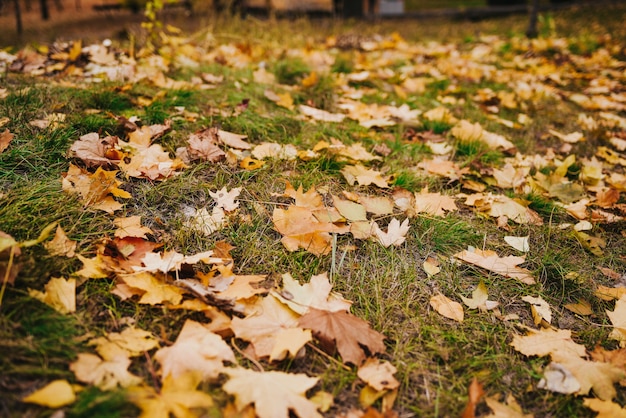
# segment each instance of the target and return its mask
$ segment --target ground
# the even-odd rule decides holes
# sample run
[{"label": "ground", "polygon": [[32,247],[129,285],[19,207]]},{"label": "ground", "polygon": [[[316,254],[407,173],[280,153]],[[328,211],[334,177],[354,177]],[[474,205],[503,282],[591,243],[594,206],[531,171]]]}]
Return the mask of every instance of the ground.
[{"label": "ground", "polygon": [[[306,398],[335,400],[324,416],[333,417],[372,404],[379,411],[391,406],[401,418],[457,416],[468,406],[467,418],[506,408],[540,416],[595,416],[587,404],[624,411],[626,359],[622,330],[625,319],[626,245],[626,54],[624,6],[541,13],[538,40],[525,38],[526,15],[477,22],[444,20],[344,21],[320,19],[207,18],[205,31],[189,35],[169,31],[153,38],[129,39],[138,20],[125,12],[63,26],[76,30],[64,45],[47,46],[59,25],[32,34],[34,46],[22,51],[9,42],[1,53],[0,94],[0,388],[1,416],[133,417],[150,406],[149,399],[179,404],[178,415],[223,416],[233,405],[237,375],[243,373],[269,380],[305,373]],[[30,397],[53,381],[77,397],[48,408]],[[289,331],[283,344],[314,331],[314,340],[292,348],[287,359],[273,352],[283,331]],[[544,389],[543,377],[574,374],[578,388],[568,380],[567,395]],[[366,381],[364,354],[375,358],[392,375]],[[360,331],[329,336],[322,324],[333,318]],[[171,397],[173,369],[182,369],[183,398]],[[115,371],[113,378],[88,373],[100,360]],[[113,43],[90,45],[87,35],[102,31]],[[561,342],[549,354],[534,338]],[[253,400],[259,414],[264,400],[283,399],[270,393]],[[211,250],[218,260],[202,262],[194,256]],[[187,354],[201,352],[207,358],[189,365]],[[198,365],[208,374],[196,392]],[[267,329],[261,336],[248,331]]]}]

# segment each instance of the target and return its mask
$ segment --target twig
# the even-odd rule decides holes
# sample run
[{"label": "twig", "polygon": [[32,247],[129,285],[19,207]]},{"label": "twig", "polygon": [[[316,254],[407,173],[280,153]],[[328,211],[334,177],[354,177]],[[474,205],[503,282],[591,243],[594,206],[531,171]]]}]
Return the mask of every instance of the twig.
[{"label": "twig", "polygon": [[348,371],[352,371],[352,369],[347,366],[333,357],[329,355],[322,350],[317,347],[310,342],[309,341],[306,345],[315,351],[319,354],[323,356],[342,367],[343,369]]},{"label": "twig", "polygon": [[2,281],[2,286],[0,290],[0,307],[2,306],[2,302],[3,298],[6,288],[13,265],[13,264],[15,249],[18,245],[12,245],[10,248],[10,253],[9,258],[4,277]]},{"label": "twig", "polygon": [[244,357],[256,366],[260,372],[264,372],[264,369],[262,365],[255,359],[251,357],[245,353],[239,348],[235,342],[235,338],[231,339],[231,343],[232,345],[238,353]]}]

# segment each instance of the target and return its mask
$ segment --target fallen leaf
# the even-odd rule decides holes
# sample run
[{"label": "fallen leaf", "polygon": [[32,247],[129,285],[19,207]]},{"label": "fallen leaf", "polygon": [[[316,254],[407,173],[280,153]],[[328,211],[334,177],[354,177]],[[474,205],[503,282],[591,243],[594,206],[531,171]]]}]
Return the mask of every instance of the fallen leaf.
[{"label": "fallen leaf", "polygon": [[482,384],[474,377],[468,389],[468,402],[466,406],[461,414],[461,418],[475,418],[475,414],[476,408],[482,398],[485,394]]},{"label": "fallen leaf", "polygon": [[159,391],[149,386],[138,386],[132,387],[127,390],[129,400],[140,408],[142,412],[139,418],[168,418],[172,415],[176,418],[189,418],[197,416],[192,412],[192,408],[207,408],[213,406],[213,401],[210,395],[196,389],[201,381],[200,373],[194,373],[190,372],[176,377],[169,375],[164,378],[162,387]]},{"label": "fallen leaf", "polygon": [[117,278],[130,288],[132,288],[133,294],[141,295],[138,303],[143,304],[155,305],[164,303],[179,304],[185,291],[179,287],[166,283],[165,278],[162,274],[157,274],[144,271],[128,274],[119,274]]},{"label": "fallen leaf", "polygon": [[302,114],[312,119],[317,121],[328,122],[342,122],[345,118],[344,114],[331,113],[327,111],[309,106],[303,105],[299,105],[299,109]]},{"label": "fallen leaf", "polygon": [[397,372],[397,369],[389,362],[373,358],[368,358],[365,363],[358,368],[357,375],[360,378],[375,390],[377,391],[392,390],[398,388],[400,384],[393,375]]},{"label": "fallen leaf", "polygon": [[51,241],[44,243],[44,246],[48,251],[51,255],[64,256],[69,258],[74,257],[77,244],[77,242],[69,239],[59,224],[56,229],[54,238]]},{"label": "fallen leaf", "polygon": [[383,342],[385,336],[371,329],[369,324],[361,319],[345,311],[332,312],[312,308],[299,319],[299,325],[304,328],[311,329],[315,338],[320,341],[321,346],[326,352],[333,353],[337,350],[345,363],[351,363],[358,366],[362,364],[366,357],[363,347],[365,347],[371,355],[384,352],[386,348]]},{"label": "fallen leaf", "polygon": [[544,320],[547,324],[551,324],[551,312],[549,304],[545,300],[539,296],[535,297],[527,295],[527,296],[522,297],[522,300],[530,304],[531,308],[532,315],[535,325],[540,325]]},{"label": "fallen leaf", "polygon": [[309,308],[313,308],[332,312],[339,311],[349,312],[352,302],[345,299],[339,294],[332,291],[332,286],[326,273],[312,276],[308,283],[301,284],[290,275],[285,273],[282,277],[282,285],[280,289],[273,290],[272,294],[285,304],[293,311],[301,315],[303,315],[309,311]]},{"label": "fallen leaf", "polygon": [[424,188],[419,193],[415,193],[415,213],[427,213],[434,216],[445,216],[446,212],[456,211],[458,208],[455,203],[454,199],[449,196],[443,195],[440,193],[432,193],[428,192],[428,188]]},{"label": "fallen leaf", "polygon": [[71,363],[69,367],[71,371],[75,374],[77,380],[85,383],[92,384],[103,390],[113,390],[119,386],[126,387],[136,385],[141,382],[141,378],[130,373],[127,370],[131,363],[129,357],[119,356],[110,360],[103,360],[97,355],[85,353],[79,353],[77,360]]},{"label": "fallen leaf", "polygon": [[511,256],[501,257],[491,250],[484,250],[475,249],[472,251],[464,250],[452,256],[471,264],[478,266],[505,277],[515,278],[526,284],[535,284],[535,280],[529,270],[517,266],[525,261],[525,257]]},{"label": "fallen leaf", "polygon": [[309,377],[303,374],[289,374],[275,371],[265,372],[258,372],[240,368],[228,369],[224,372],[229,376],[229,380],[222,386],[223,390],[235,397],[235,403],[238,411],[243,410],[248,404],[254,404],[256,413],[259,418],[273,418],[288,417],[290,411],[301,417],[321,418],[321,414],[317,413],[317,405],[306,398],[305,393],[317,383],[318,378]]},{"label": "fallen leaf", "polygon": [[12,140],[13,140],[14,136],[8,129],[6,129],[1,133],[0,134],[0,153],[4,152],[8,147]]},{"label": "fallen leaf", "polygon": [[605,311],[610,320],[614,328],[609,335],[609,338],[612,339],[617,340],[622,348],[626,347],[626,295],[622,295],[618,301],[616,302],[614,311]]},{"label": "fallen leaf", "polygon": [[129,216],[131,217],[119,218],[115,218],[113,221],[114,224],[118,229],[115,230],[114,235],[119,238],[134,237],[146,239],[146,234],[151,234],[154,232],[149,228],[141,225],[141,216]]},{"label": "fallen leaf", "polygon": [[68,279],[58,278],[51,278],[45,286],[45,292],[29,289],[29,295],[34,298],[39,300],[48,305],[57,311],[64,314],[71,313],[76,311],[76,280],[72,278]]},{"label": "fallen leaf", "polygon": [[579,315],[588,316],[593,314],[593,311],[591,305],[588,301],[582,299],[575,303],[569,303],[564,305],[564,309],[565,308],[574,313]]},{"label": "fallen leaf", "polygon": [[386,232],[382,231],[376,222],[372,222],[372,231],[378,242],[386,248],[392,245],[399,246],[405,242],[407,233],[409,229],[409,219],[407,218],[401,224],[396,218],[392,218],[388,225]]},{"label": "fallen leaf", "polygon": [[362,186],[367,186],[373,184],[381,188],[388,188],[389,186],[387,181],[380,172],[369,169],[361,165],[347,165],[341,169],[341,172],[348,183],[348,184],[353,185],[357,183]]},{"label": "fallen leaf", "polygon": [[67,380],[54,380],[42,388],[21,399],[24,402],[31,403],[55,409],[74,403],[76,399],[76,396],[74,390]]},{"label": "fallen leaf", "polygon": [[586,350],[584,346],[576,343],[571,339],[571,330],[556,330],[549,328],[544,328],[537,330],[527,328],[527,336],[514,335],[511,344],[517,351],[527,356],[535,355],[541,357],[558,353],[562,353],[566,356],[571,355],[582,357],[586,355]]},{"label": "fallen leaf", "polygon": [[618,404],[609,400],[604,400],[593,398],[583,398],[583,405],[589,408],[598,413],[597,418],[626,418],[626,409],[622,407]]},{"label": "fallen leaf", "polygon": [[219,335],[215,334],[206,328],[200,323],[187,319],[173,345],[162,348],[155,353],[154,357],[161,365],[161,372],[165,379],[170,376],[175,379],[188,373],[198,372],[203,381],[215,380],[224,370],[223,362],[236,363],[235,357],[229,345]]},{"label": "fallen leaf", "polygon": [[453,301],[442,294],[430,297],[430,303],[431,307],[437,311],[438,313],[447,318],[452,319],[458,322],[463,322],[464,314],[462,305],[457,302]]},{"label": "fallen leaf", "polygon": [[520,237],[510,236],[505,236],[504,241],[512,247],[521,252],[525,252],[526,253],[530,251],[529,242],[529,236]]},{"label": "fallen leaf", "polygon": [[128,327],[120,333],[112,332],[103,337],[94,338],[89,341],[89,345],[95,345],[98,353],[104,360],[112,360],[119,356],[128,357],[133,357],[141,355],[154,348],[158,347],[158,342],[155,336],[151,333],[142,329],[133,327]]},{"label": "fallen leaf", "polygon": [[480,281],[476,288],[472,293],[472,297],[471,299],[460,296],[463,301],[469,309],[478,309],[482,311],[490,310],[496,308],[500,304],[497,302],[488,300],[488,293],[487,288],[484,282]]},{"label": "fallen leaf", "polygon": [[229,191],[227,190],[226,186],[220,190],[215,192],[209,191],[209,195],[216,201],[216,206],[223,209],[228,212],[232,212],[239,207],[239,202],[234,200],[238,198],[242,188],[240,187],[234,188]]},{"label": "fallen leaf", "polygon": [[486,416],[485,418],[533,418],[533,414],[524,414],[522,408],[512,395],[507,395],[506,403],[502,403],[492,397],[487,397],[485,400],[488,407],[492,410],[491,414]]}]

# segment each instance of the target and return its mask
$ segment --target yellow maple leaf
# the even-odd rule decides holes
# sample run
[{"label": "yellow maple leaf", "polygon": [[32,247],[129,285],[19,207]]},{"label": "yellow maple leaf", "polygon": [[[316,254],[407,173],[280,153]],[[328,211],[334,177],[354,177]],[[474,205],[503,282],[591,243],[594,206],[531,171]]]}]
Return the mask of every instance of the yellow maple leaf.
[{"label": "yellow maple leaf", "polygon": [[119,218],[115,218],[113,221],[114,225],[118,228],[114,233],[115,236],[119,238],[132,237],[146,238],[146,234],[151,234],[154,232],[149,228],[141,225],[141,216],[131,216],[129,217]]},{"label": "yellow maple leaf", "polygon": [[164,275],[155,274],[144,271],[130,274],[122,274],[118,275],[118,279],[128,286],[134,294],[141,295],[138,303],[154,305],[165,303],[170,303],[176,305],[182,300],[182,296],[186,291],[176,286],[166,283]]},{"label": "yellow maple leaf", "polygon": [[141,355],[145,352],[157,347],[159,345],[157,340],[153,334],[147,331],[133,327],[128,327],[120,333],[112,332],[103,337],[94,338],[90,340],[88,345],[95,345],[98,353],[104,360],[111,360],[119,356],[132,357]]},{"label": "yellow maple leaf", "polygon": [[370,386],[377,391],[392,390],[397,388],[401,385],[393,375],[398,371],[390,362],[374,358],[368,358],[365,363],[358,368],[357,375],[360,378]]},{"label": "yellow maple leaf", "polygon": [[164,377],[178,378],[190,372],[197,372],[204,381],[217,378],[224,368],[223,362],[236,362],[234,355],[230,347],[219,335],[215,334],[199,323],[188,319],[183,326],[181,331],[173,345],[162,348],[155,353],[155,358],[161,365],[161,372]]},{"label": "yellow maple leaf", "polygon": [[618,404],[609,400],[604,400],[593,398],[584,398],[583,405],[589,408],[598,413],[597,418],[626,418],[626,409],[622,407]]},{"label": "yellow maple leaf", "polygon": [[341,172],[348,184],[353,185],[357,183],[360,185],[365,186],[373,184],[381,188],[388,188],[389,186],[387,181],[380,172],[369,169],[359,164],[357,165],[348,165],[342,168]]},{"label": "yellow maple leaf", "polygon": [[352,304],[352,302],[345,299],[339,294],[332,291],[332,286],[326,273],[317,275],[313,275],[308,283],[301,284],[289,274],[282,275],[282,288],[272,290],[271,294],[275,296],[282,302],[289,306],[293,311],[301,315],[305,314],[311,308],[330,311],[349,311]]},{"label": "yellow maple leaf", "polygon": [[287,417],[290,410],[300,417],[321,418],[321,414],[317,412],[317,405],[306,398],[305,393],[317,383],[318,379],[301,374],[290,374],[272,371],[268,372],[258,372],[240,368],[235,369],[228,369],[226,373],[230,379],[221,387],[228,393],[235,396],[235,403],[238,411],[243,410],[248,404],[254,404],[257,416],[261,418],[268,418]]},{"label": "yellow maple leaf", "polygon": [[141,383],[141,378],[130,373],[127,370],[131,362],[128,357],[118,356],[110,360],[103,360],[97,355],[86,353],[78,353],[78,359],[70,364],[70,369],[74,372],[76,379],[82,382],[92,384],[103,390],[112,390],[119,386],[124,387],[132,386]]},{"label": "yellow maple leaf", "polygon": [[281,348],[281,352],[287,347],[289,352],[297,353],[304,345],[309,340],[296,339],[286,346],[284,341],[278,342],[279,335],[282,331],[292,329],[301,329],[298,325],[298,321],[299,315],[282,303],[272,295],[261,299],[254,305],[249,308],[253,312],[243,319],[235,317],[232,319],[231,328],[237,337],[247,341],[251,342],[254,348],[254,352],[258,358],[271,356],[273,353],[276,354],[276,346],[280,344]]},{"label": "yellow maple leaf", "polygon": [[556,353],[564,353],[564,355],[573,355],[581,357],[586,355],[586,350],[584,346],[576,343],[571,339],[571,330],[556,330],[549,328],[544,328],[537,330],[527,328],[528,334],[524,336],[514,335],[513,340],[510,345],[523,354],[529,356],[535,355],[540,356],[553,355]]},{"label": "yellow maple leaf", "polygon": [[72,278],[67,280],[62,278],[51,278],[45,286],[45,292],[29,289],[29,295],[43,302],[62,314],[71,313],[76,311],[76,280]]},{"label": "yellow maple leaf", "polygon": [[458,210],[454,200],[452,197],[438,193],[429,193],[427,187],[420,191],[420,193],[415,193],[415,198],[414,203],[415,209],[415,213],[427,213],[436,216],[445,216],[445,213]]},{"label": "yellow maple leaf", "polygon": [[207,408],[213,406],[213,401],[210,395],[196,389],[201,380],[200,374],[190,372],[175,377],[171,375],[166,376],[163,380],[163,385],[160,392],[149,386],[136,386],[128,389],[128,399],[141,409],[140,418],[170,418],[170,414],[177,418],[189,418],[197,416],[191,409],[194,408]]}]

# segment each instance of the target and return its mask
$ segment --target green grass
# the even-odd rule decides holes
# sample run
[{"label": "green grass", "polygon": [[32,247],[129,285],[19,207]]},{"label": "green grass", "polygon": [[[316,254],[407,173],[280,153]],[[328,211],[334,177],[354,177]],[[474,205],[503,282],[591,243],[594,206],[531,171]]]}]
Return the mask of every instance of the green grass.
[{"label": "green grass", "polygon": [[[536,389],[548,358],[524,357],[509,346],[513,335],[521,333],[518,324],[534,324],[525,296],[542,296],[552,307],[554,327],[573,330],[574,340],[591,350],[598,344],[613,350],[618,344],[607,338],[612,327],[606,313],[616,306],[593,295],[597,285],[614,286],[614,282],[597,268],[606,266],[622,274],[626,265],[620,249],[626,247],[622,224],[596,223],[590,235],[603,238],[608,244],[601,255],[594,255],[577,240],[569,225],[577,222],[557,200],[538,188],[500,189],[489,182],[491,168],[500,168],[510,156],[479,141],[454,141],[449,133],[454,124],[418,118],[417,125],[366,129],[351,119],[340,123],[307,121],[294,111],[277,106],[264,96],[265,89],[290,93],[296,104],[309,104],[335,113],[342,98],[337,81],[345,74],[366,69],[376,74],[378,64],[396,73],[390,78],[374,76],[351,87],[368,90],[361,101],[366,104],[408,106],[425,111],[441,105],[440,98],[453,92],[457,104],[445,104],[458,119],[466,119],[513,141],[521,155],[546,155],[548,146],[559,152],[560,141],[544,136],[549,128],[566,133],[580,129],[576,122],[580,108],[556,96],[523,101],[519,109],[502,109],[499,116],[513,121],[522,112],[533,119],[524,129],[508,129],[490,120],[473,98],[478,90],[513,91],[507,79],[472,79],[446,73],[443,49],[395,56],[392,48],[374,52],[325,49],[325,36],[363,32],[364,36],[399,32],[409,42],[436,40],[453,43],[461,55],[490,43],[480,36],[500,33],[503,44],[494,44],[494,66],[504,73],[517,56],[544,64],[560,63],[564,51],[581,59],[604,47],[622,60],[625,35],[614,12],[599,11],[593,16],[580,9],[550,15],[558,36],[569,37],[564,47],[537,48],[530,57],[521,38],[526,18],[509,17],[502,20],[443,24],[437,20],[413,26],[391,22],[274,21],[229,19],[221,15],[209,52],[220,42],[234,42],[236,51],[250,51],[250,65],[229,66],[229,55],[216,56],[196,68],[176,68],[167,76],[186,81],[202,72],[224,76],[224,81],[207,90],[158,88],[146,80],[130,84],[105,83],[76,88],[54,84],[58,78],[35,78],[9,72],[0,78],[9,95],[0,101],[0,113],[10,119],[5,127],[17,135],[0,157],[0,229],[20,242],[36,238],[44,227],[56,221],[77,244],[77,253],[93,258],[101,241],[114,238],[113,217],[141,215],[143,224],[153,229],[149,239],[163,244],[163,249],[189,254],[210,250],[220,241],[231,243],[235,274],[267,274],[269,283],[278,283],[285,272],[302,281],[329,271],[334,290],[353,302],[352,312],[387,337],[384,358],[394,364],[401,387],[395,408],[401,416],[458,416],[467,402],[467,388],[475,376],[489,395],[500,399],[512,392],[525,412],[541,416],[590,416],[580,398]],[[64,316],[28,295],[28,289],[42,290],[51,277],[70,277],[83,266],[79,259],[53,256],[40,245],[22,249],[20,274],[14,286],[8,286],[0,307],[0,391],[10,394],[0,400],[0,416],[50,416],[50,410],[20,402],[22,397],[56,378],[78,383],[68,367],[78,353],[94,352],[87,340],[121,330],[128,321],[155,334],[165,347],[175,340],[186,318],[208,323],[204,314],[140,304],[134,299],[122,300],[111,292],[117,286],[113,278],[81,281],[77,293],[78,312]],[[193,162],[176,176],[163,181],[118,177],[132,197],[115,216],[85,206],[78,197],[63,192],[61,179],[70,165],[69,148],[80,136],[92,132],[126,138],[118,117],[137,116],[144,126],[172,120],[173,130],[157,140],[172,156],[193,132],[212,126],[248,136],[248,143],[293,144],[303,151],[332,138],[348,144],[359,142],[369,151],[383,144],[392,152],[367,166],[393,176],[390,189],[349,184],[340,173],[347,164],[328,153],[307,161],[267,159],[263,167],[250,171],[228,162]],[[344,191],[390,197],[396,187],[417,193],[425,189],[454,197],[460,209],[441,218],[423,212],[411,218],[407,239],[401,246],[385,248],[372,240],[362,241],[344,233],[333,237],[333,253],[319,257],[302,250],[288,252],[272,222],[273,209],[284,208],[291,200],[282,196],[287,180],[296,188],[323,190],[326,205]],[[336,403],[325,416],[333,416],[359,406],[359,391],[366,385],[356,377],[356,368],[342,365],[339,357],[307,349],[306,356],[272,364],[261,360],[264,369],[304,373],[321,378],[313,391],[324,390],[334,395]],[[532,272],[538,284],[526,285],[478,267],[452,261],[452,255],[469,248],[492,249],[500,255],[521,255],[502,240],[506,236],[529,236],[530,250],[521,266]],[[485,193],[501,194],[527,202],[543,221],[543,225],[496,224],[496,220],[465,204],[459,193],[471,194],[467,179],[485,183]],[[67,417],[138,416],[139,410],[126,399],[124,390],[105,392],[88,385],[65,411]],[[213,208],[210,192],[241,187],[240,204],[225,228],[208,236],[186,227],[188,209]],[[430,298],[441,293],[456,301],[469,296],[481,281],[487,286],[490,300],[499,301],[501,315],[518,314],[519,321],[503,321],[492,312],[465,309],[465,320],[460,324],[438,314],[430,305]],[[426,130],[438,134],[455,149],[447,158],[471,171],[458,179],[429,175],[417,167],[420,161],[437,157],[418,135]],[[571,149],[578,161],[567,171],[567,180],[578,182],[585,162],[612,131],[602,128]],[[426,70],[441,65],[424,93],[402,98],[392,88],[406,77],[430,76]],[[131,370],[151,386],[154,378],[148,364],[158,367],[152,351],[133,360]],[[202,388],[213,395],[217,405],[207,415],[217,417],[230,398],[217,384],[205,383]],[[252,75],[261,61],[282,85],[257,84]],[[569,26],[582,21],[614,37],[613,43],[587,32],[576,34]],[[28,123],[54,113],[67,113],[65,122],[42,129]],[[595,314],[587,318],[568,311],[563,305],[588,300]],[[577,92],[588,86],[584,77],[565,78],[564,91]],[[442,272],[429,277],[424,270],[425,260],[438,259]],[[309,63],[307,54],[292,54],[305,48],[306,53],[319,49],[324,53]],[[318,81],[305,87],[301,81],[315,70]],[[256,365],[237,352],[238,363],[253,369]],[[384,228],[393,216],[377,216],[376,221]],[[557,169],[554,165],[530,171],[551,174]],[[626,397],[621,391],[615,401],[623,405]],[[478,413],[490,413],[483,402]],[[421,64],[413,74],[406,67]],[[395,218],[405,218],[396,207]]]}]

